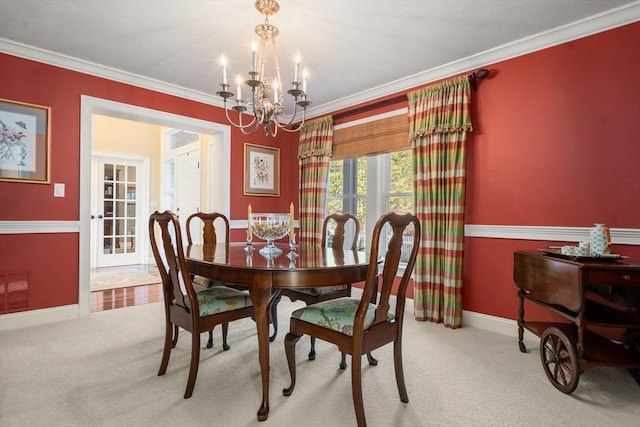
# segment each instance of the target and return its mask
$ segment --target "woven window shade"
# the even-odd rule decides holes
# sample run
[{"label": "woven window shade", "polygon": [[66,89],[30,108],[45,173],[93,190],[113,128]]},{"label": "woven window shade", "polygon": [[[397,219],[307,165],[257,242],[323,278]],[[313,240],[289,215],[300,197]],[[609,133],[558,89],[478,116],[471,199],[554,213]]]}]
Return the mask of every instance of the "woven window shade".
[{"label": "woven window shade", "polygon": [[408,137],[409,125],[406,113],[382,119],[357,125],[334,130],[333,141],[332,160],[378,154],[406,149],[411,147]]}]

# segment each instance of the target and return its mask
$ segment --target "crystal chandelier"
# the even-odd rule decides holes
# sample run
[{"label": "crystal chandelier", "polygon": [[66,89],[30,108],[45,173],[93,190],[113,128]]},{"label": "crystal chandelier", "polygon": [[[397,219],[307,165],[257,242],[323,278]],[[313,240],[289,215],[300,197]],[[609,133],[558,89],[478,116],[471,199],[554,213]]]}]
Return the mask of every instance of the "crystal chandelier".
[{"label": "crystal chandelier", "polygon": [[[262,125],[267,136],[276,136],[279,128],[289,132],[297,131],[304,122],[306,109],[311,103],[307,98],[307,74],[306,70],[300,76],[300,59],[296,56],[293,80],[287,94],[293,97],[293,112],[288,115],[285,111],[284,87],[282,84],[276,46],[276,38],[279,33],[279,29],[269,23],[269,16],[277,13],[280,5],[274,0],[257,0],[255,4],[256,9],[265,16],[264,24],[256,26],[255,32],[260,38],[259,47],[257,53],[254,46],[251,58],[251,69],[249,73],[250,78],[244,81],[251,92],[251,96],[245,100],[242,96],[242,77],[236,79],[236,94],[230,91],[227,76],[226,61],[222,58],[222,68],[223,78],[221,86],[222,90],[216,94],[223,98],[226,117],[230,124],[238,128],[245,134],[252,134]],[[273,53],[275,76],[270,77],[265,74],[266,52],[270,46]],[[227,101],[235,96],[235,104],[230,108],[237,113],[236,121],[231,118]],[[297,125],[293,125],[300,108],[303,116]]]}]

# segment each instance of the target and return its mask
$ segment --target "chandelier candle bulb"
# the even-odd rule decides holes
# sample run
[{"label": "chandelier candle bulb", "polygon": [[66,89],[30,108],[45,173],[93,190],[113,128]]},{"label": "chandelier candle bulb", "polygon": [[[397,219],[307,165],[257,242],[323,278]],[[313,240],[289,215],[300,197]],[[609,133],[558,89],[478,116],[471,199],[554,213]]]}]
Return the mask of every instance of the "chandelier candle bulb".
[{"label": "chandelier candle bulb", "polygon": [[251,71],[254,72],[256,71],[257,63],[257,59],[256,46],[254,42],[252,45],[251,68]]},{"label": "chandelier candle bulb", "polygon": [[296,56],[296,59],[294,73],[294,82],[298,82],[299,72],[300,60],[299,56]]},{"label": "chandelier candle bulb", "polygon": [[250,235],[252,232],[252,224],[251,219],[252,211],[251,204],[249,204],[248,207],[247,233]]}]

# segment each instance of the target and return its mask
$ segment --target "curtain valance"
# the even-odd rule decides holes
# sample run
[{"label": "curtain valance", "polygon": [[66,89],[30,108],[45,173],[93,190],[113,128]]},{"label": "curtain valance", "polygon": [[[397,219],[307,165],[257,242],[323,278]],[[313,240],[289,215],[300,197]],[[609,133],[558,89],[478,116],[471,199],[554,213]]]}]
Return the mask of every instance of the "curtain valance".
[{"label": "curtain valance", "polygon": [[425,87],[412,92],[408,93],[409,105],[409,137],[411,141],[424,135],[438,133],[467,132],[472,130],[470,115],[469,82],[466,77],[461,76],[443,82]]},{"label": "curtain valance", "polygon": [[331,156],[333,135],[333,117],[328,116],[306,122],[301,128],[300,132],[298,152],[298,158],[303,159],[315,156]]}]

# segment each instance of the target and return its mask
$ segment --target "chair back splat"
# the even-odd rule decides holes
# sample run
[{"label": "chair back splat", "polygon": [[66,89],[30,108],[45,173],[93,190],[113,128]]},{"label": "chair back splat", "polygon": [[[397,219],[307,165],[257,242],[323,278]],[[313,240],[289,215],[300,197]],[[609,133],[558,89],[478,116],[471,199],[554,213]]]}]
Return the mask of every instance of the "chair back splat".
[{"label": "chair back splat", "polygon": [[203,241],[200,243],[215,245],[218,243],[218,236],[216,232],[216,223],[221,224],[221,230],[223,230],[227,251],[228,253],[229,239],[229,219],[223,214],[218,212],[208,213],[199,212],[191,215],[187,218],[186,224],[187,240],[189,244],[193,244],[193,241],[191,233],[191,221],[197,218],[202,222],[202,235]]},{"label": "chair back splat", "polygon": [[[164,300],[169,301],[183,308],[188,312],[190,311],[185,303],[185,295],[180,284],[185,281],[184,273],[190,281],[185,259],[178,254],[183,253],[182,238],[178,218],[174,213],[167,211],[162,213],[156,213],[151,216],[149,224],[149,233],[153,254],[160,273],[163,285]],[[194,313],[198,313],[197,299],[192,286],[184,286],[188,298],[195,300],[195,304],[192,308]],[[160,240],[165,258],[163,258],[158,246],[158,242],[156,238],[156,223],[160,230]]]},{"label": "chair back splat", "polygon": [[[328,233],[330,224],[335,223],[335,229],[332,237],[331,246],[333,248],[342,248],[356,250],[360,228],[360,224],[358,220],[354,215],[348,214],[336,214],[327,215],[323,223],[322,242],[323,247],[327,247]],[[345,247],[345,236],[347,225],[351,220],[352,222],[354,230],[350,230],[353,232],[352,244]]]},{"label": "chair back splat", "polygon": [[[407,288],[415,264],[421,236],[420,224],[416,216],[409,214],[388,213],[379,218],[373,230],[369,263],[362,295],[360,299],[344,297],[312,304],[294,311],[290,323],[290,332],[286,335],[284,344],[292,384],[282,392],[288,397],[295,389],[296,377],[295,346],[303,334],[335,344],[341,352],[352,355],[351,371],[352,383],[352,394],[358,427],[366,427],[361,380],[361,358],[366,354],[370,365],[377,365],[378,361],[370,355],[371,351],[390,343],[394,343],[394,365],[397,385],[401,402],[409,402],[405,384],[402,361],[402,330]],[[401,262],[406,262],[397,290],[395,309],[391,310],[390,299]],[[378,264],[383,257],[383,264],[381,273]],[[410,234],[414,238],[402,239]],[[407,249],[407,239],[412,242]]]},{"label": "chair back splat", "polygon": [[[186,229],[187,241],[189,245],[193,245],[193,240],[191,232],[192,225],[192,221],[199,221],[202,225],[202,244],[215,248],[219,240],[219,236],[216,232],[216,224],[223,233],[225,248],[225,253],[229,254],[229,220],[224,214],[217,212],[208,213],[198,212],[188,216],[186,223]],[[246,289],[246,286],[214,280],[200,276],[191,275],[192,282],[204,288],[210,288],[214,286],[227,286],[239,289]],[[227,337],[228,331],[228,324],[223,324],[222,331],[223,345],[223,349],[228,349]],[[212,331],[210,331],[207,344],[207,348],[212,348],[214,344]]]}]

